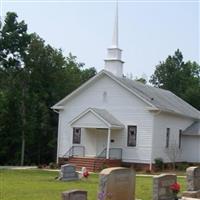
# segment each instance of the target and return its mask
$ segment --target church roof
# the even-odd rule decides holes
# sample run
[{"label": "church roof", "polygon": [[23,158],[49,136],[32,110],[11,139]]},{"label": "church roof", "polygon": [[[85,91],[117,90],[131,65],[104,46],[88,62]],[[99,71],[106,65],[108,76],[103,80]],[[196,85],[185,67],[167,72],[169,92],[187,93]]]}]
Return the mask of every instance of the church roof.
[{"label": "church roof", "polygon": [[182,134],[185,135],[189,135],[187,136],[192,135],[199,135],[200,137],[200,121],[197,121],[195,122],[190,126],[184,130]]},{"label": "church roof", "polygon": [[118,120],[110,113],[106,110],[105,109],[93,108],[89,108],[92,110],[96,113],[106,121],[112,126],[114,127],[115,126],[123,127],[124,125]]},{"label": "church roof", "polygon": [[[70,123],[71,125],[78,121],[80,119],[85,117],[88,113],[92,113],[94,115],[107,125],[108,129],[109,127],[112,128],[116,128],[120,129],[124,127],[125,126],[110,113],[106,110],[105,109],[93,108],[89,108],[87,109],[83,112],[77,116],[73,119],[72,120]],[[87,126],[90,127],[91,123],[90,125],[91,122],[87,122]]]},{"label": "church roof", "polygon": [[115,81],[123,87],[135,95],[150,106],[148,110],[160,110],[166,112],[180,115],[196,119],[200,119],[200,111],[199,111],[189,104],[171,92],[170,91],[158,88],[148,85],[146,85],[137,81],[131,80],[127,78],[123,77],[119,77],[112,74],[112,73],[105,70],[102,70],[102,71],[85,83],[80,87],[53,106],[52,109],[62,109],[63,104],[76,93],[78,92],[87,85],[94,82],[103,75],[106,75]]},{"label": "church roof", "polygon": [[140,82],[128,79],[129,78],[121,77],[114,77],[118,80],[123,84],[127,86],[130,89],[138,94],[143,98],[160,110],[172,113],[175,113],[190,117],[199,119],[200,117],[200,112],[192,106],[185,101],[174,94],[168,90],[166,90],[158,88],[148,85],[146,85]]}]

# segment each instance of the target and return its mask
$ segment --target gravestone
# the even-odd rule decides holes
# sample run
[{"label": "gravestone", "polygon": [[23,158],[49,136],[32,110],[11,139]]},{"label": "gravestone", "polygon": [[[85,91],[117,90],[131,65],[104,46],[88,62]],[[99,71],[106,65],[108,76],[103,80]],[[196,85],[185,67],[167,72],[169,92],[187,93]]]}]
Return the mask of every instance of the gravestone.
[{"label": "gravestone", "polygon": [[184,197],[199,198],[200,200],[200,167],[189,167],[188,169],[187,167],[186,173],[187,179],[186,177],[187,183],[187,191],[184,191],[183,194]]},{"label": "gravestone", "polygon": [[87,200],[87,191],[79,190],[70,190],[72,191],[68,191],[62,192],[61,197],[62,195],[62,200]]},{"label": "gravestone", "polygon": [[133,169],[118,167],[114,167],[112,168],[108,168],[101,171],[99,176],[100,176],[99,184],[98,199],[103,200],[107,200],[111,199],[116,200],[135,200],[135,173]]},{"label": "gravestone", "polygon": [[61,168],[60,173],[59,180],[66,181],[77,180],[79,179],[78,172],[77,174],[76,169],[74,165],[68,164],[64,164],[66,165],[62,165]]},{"label": "gravestone", "polygon": [[200,167],[189,167],[189,169],[188,167],[186,171],[187,177],[187,190],[190,191],[195,191],[200,190]]},{"label": "gravestone", "polygon": [[177,181],[176,175],[172,174],[160,174],[162,175],[154,176],[153,179],[153,200],[174,200],[174,195],[171,189],[170,190],[170,185],[171,185]]},{"label": "gravestone", "polygon": [[199,197],[198,199],[196,198],[183,197],[182,196],[181,200],[199,200]]}]

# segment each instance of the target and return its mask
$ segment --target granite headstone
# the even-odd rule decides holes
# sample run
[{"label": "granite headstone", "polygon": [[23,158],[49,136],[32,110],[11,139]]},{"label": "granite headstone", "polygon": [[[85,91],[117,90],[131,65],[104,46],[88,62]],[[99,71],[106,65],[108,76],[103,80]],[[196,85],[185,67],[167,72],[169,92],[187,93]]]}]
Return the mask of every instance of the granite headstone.
[{"label": "granite headstone", "polygon": [[99,188],[98,195],[98,199],[103,200],[111,200],[109,199],[118,200],[134,200],[135,198],[135,173],[133,169],[118,167],[112,167],[114,168],[109,168],[105,169],[100,172]]},{"label": "granite headstone", "polygon": [[61,168],[60,173],[59,180],[66,181],[78,180],[79,178],[79,176],[77,172],[76,171],[76,167],[74,165],[68,164],[64,164],[66,165],[62,165]]},{"label": "granite headstone", "polygon": [[173,183],[176,183],[177,179],[176,175],[172,174],[160,174],[162,175],[154,176],[153,179],[153,200],[174,200],[174,195],[170,187]]},{"label": "granite headstone", "polygon": [[87,200],[87,191],[79,190],[70,190],[72,191],[68,191],[62,192],[61,197],[62,195],[62,200]]},{"label": "granite headstone", "polygon": [[186,177],[187,183],[187,191],[184,191],[183,193],[183,197],[198,198],[200,199],[200,167],[196,167],[198,166],[194,167],[191,167],[187,168],[186,173],[187,179]]}]

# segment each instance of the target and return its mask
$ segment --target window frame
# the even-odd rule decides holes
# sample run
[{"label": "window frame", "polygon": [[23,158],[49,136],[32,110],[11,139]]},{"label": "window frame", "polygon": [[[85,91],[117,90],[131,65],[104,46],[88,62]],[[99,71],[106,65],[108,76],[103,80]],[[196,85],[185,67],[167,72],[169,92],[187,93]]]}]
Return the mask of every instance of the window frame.
[{"label": "window frame", "polygon": [[[81,144],[81,128],[77,127],[73,127],[73,132],[72,143],[75,144]],[[75,133],[78,134],[80,135],[75,136]],[[78,129],[78,133],[77,131]]]},{"label": "window frame", "polygon": [[166,128],[166,141],[165,148],[169,148],[170,136],[170,128]]},{"label": "window frame", "polygon": [[[137,145],[137,126],[135,125],[128,125],[127,128],[127,147],[136,147]],[[134,140],[135,141],[131,142],[130,135],[130,129],[133,128],[135,132],[135,134],[134,132],[135,138],[133,138]],[[134,144],[131,144],[132,143]]]},{"label": "window frame", "polygon": [[179,141],[178,145],[179,149],[181,149],[182,143],[182,129],[179,129]]}]

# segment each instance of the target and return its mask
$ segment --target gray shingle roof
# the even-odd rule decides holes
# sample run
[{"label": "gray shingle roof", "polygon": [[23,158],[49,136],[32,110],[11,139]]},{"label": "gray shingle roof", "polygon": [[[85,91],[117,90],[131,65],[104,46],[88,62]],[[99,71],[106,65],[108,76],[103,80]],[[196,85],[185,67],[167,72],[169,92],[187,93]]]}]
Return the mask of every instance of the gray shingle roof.
[{"label": "gray shingle roof", "polygon": [[150,103],[154,105],[157,108],[163,111],[180,114],[186,116],[191,117],[196,119],[200,119],[200,111],[199,111],[189,104],[171,92],[170,91],[158,88],[148,85],[146,85],[140,82],[128,79],[129,78],[122,77],[124,78],[114,76],[114,75],[109,72],[105,72],[112,76],[116,79],[121,83]]},{"label": "gray shingle roof", "polygon": [[183,135],[199,135],[200,137],[200,121],[196,121],[198,122],[195,122],[190,126],[183,131]]},{"label": "gray shingle roof", "polygon": [[125,126],[110,113],[106,110],[105,109],[93,108],[89,108],[92,110],[98,115],[111,125],[113,127],[117,126],[122,127],[123,127]]},{"label": "gray shingle roof", "polygon": [[172,113],[177,114],[196,119],[200,119],[200,111],[199,111],[189,104],[171,92],[167,90],[156,88],[149,85],[145,85],[137,81],[131,80],[127,78],[123,77],[124,78],[118,77],[117,77],[111,73],[105,70],[103,70],[81,86],[69,95],[64,98],[51,107],[53,109],[59,109],[57,110],[63,109],[63,106],[67,100],[84,88],[87,85],[97,81],[100,76],[106,75],[118,82],[132,92],[147,102],[152,106],[154,106],[154,108],[158,108],[159,110]]}]

